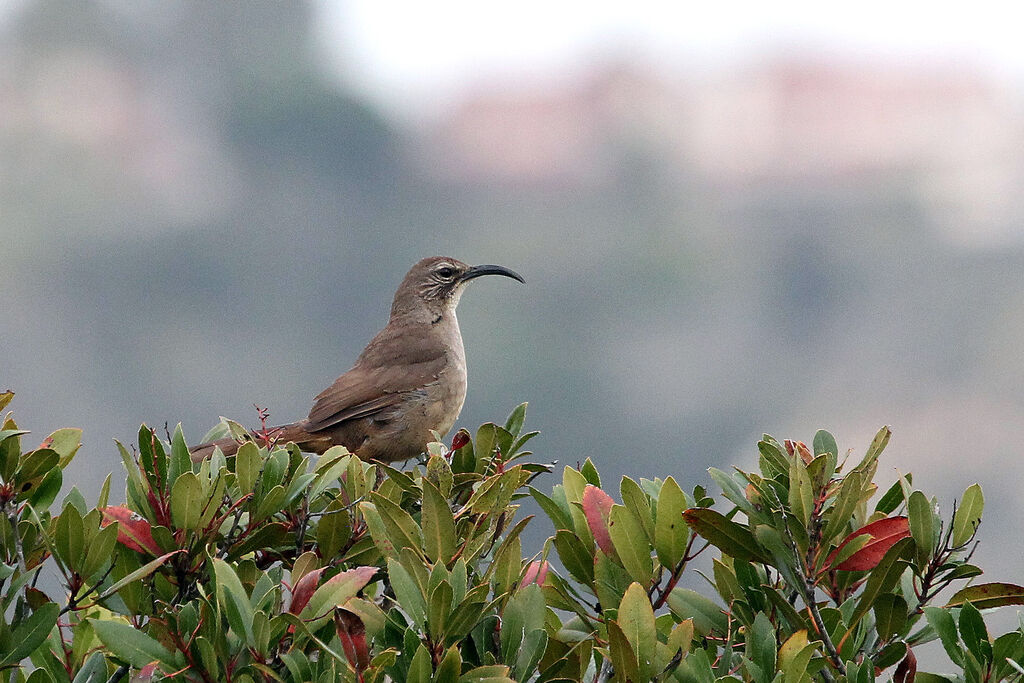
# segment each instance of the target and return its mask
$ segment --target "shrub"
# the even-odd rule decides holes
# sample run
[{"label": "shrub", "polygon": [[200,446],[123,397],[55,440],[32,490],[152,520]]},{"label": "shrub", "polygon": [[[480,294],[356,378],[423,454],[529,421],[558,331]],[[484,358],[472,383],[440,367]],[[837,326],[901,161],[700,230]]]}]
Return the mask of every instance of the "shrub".
[{"label": "shrub", "polygon": [[[969,561],[983,505],[981,490],[971,485],[947,522],[907,475],[876,499],[874,475],[890,432],[883,428],[859,461],[839,460],[836,442],[826,431],[817,433],[811,446],[763,437],[758,472],[710,470],[728,505],[719,510],[701,486],[686,492],[674,479],[621,479],[618,505],[604,489],[593,462],[563,469],[561,482],[544,493],[533,484],[552,467],[530,461],[523,403],[502,426],[486,423],[473,435],[460,430],[449,445],[433,442],[422,460],[407,470],[361,460],[339,446],[314,459],[266,434],[241,446],[236,456],[192,463],[180,427],[163,439],[143,425],[136,450],[119,446],[127,477],[124,504],[111,505],[109,476],[94,507],[74,487],[56,507],[64,470],[79,447],[80,431],[60,429],[32,450],[21,450],[25,435],[8,415],[0,431],[0,665],[10,681],[107,681],[132,676],[196,681],[612,681],[872,681],[883,675],[899,681],[987,681],[1020,678],[1024,671],[1024,634],[1020,629],[991,639],[980,612],[1004,604],[1021,604],[1024,588],[1007,584],[963,585],[982,572]],[[531,518],[519,515],[525,497],[531,497],[556,530],[536,555],[524,557],[521,535]],[[938,638],[957,671],[943,676],[917,671],[914,647]],[[695,557],[714,550],[708,596],[676,585]],[[39,588],[44,566],[59,575],[62,597]],[[944,604],[936,604],[937,594],[949,585],[961,588]]]}]

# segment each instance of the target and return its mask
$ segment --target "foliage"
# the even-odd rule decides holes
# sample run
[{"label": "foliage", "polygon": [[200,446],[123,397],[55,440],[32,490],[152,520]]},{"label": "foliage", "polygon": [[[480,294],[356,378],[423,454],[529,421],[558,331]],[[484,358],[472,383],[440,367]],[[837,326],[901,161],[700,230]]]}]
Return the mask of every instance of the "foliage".
[{"label": "foliage", "polygon": [[[33,450],[22,451],[24,435],[8,414],[0,431],[0,663],[5,681],[116,681],[127,675],[195,681],[635,681],[868,682],[887,675],[897,681],[987,681],[1024,678],[1024,632],[1017,630],[992,639],[981,611],[1024,601],[1024,588],[1006,583],[963,587],[944,604],[936,604],[939,592],[982,573],[969,562],[983,506],[981,488],[970,486],[948,522],[939,515],[936,501],[913,489],[909,474],[876,499],[874,476],[890,432],[883,428],[859,461],[841,461],[833,436],[819,431],[811,446],[763,437],[758,472],[710,470],[728,505],[719,511],[701,486],[687,492],[673,479],[621,479],[616,504],[591,461],[563,469],[561,482],[545,493],[533,484],[552,468],[528,461],[524,403],[501,425],[486,423],[473,436],[460,430],[448,447],[438,440],[409,470],[362,461],[339,446],[314,459],[264,432],[233,455],[192,464],[180,426],[164,440],[143,425],[136,450],[119,446],[127,476],[124,505],[110,505],[111,476],[92,507],[74,487],[54,506],[82,434],[60,429]],[[521,534],[531,519],[518,513],[527,496],[548,516],[555,530],[537,556],[524,557]],[[933,639],[941,642],[956,671],[945,675],[917,672],[914,648]],[[710,596],[677,585],[696,557],[711,548]],[[63,596],[39,588],[44,566],[59,574]],[[242,436],[240,425],[225,423],[225,429]]]}]

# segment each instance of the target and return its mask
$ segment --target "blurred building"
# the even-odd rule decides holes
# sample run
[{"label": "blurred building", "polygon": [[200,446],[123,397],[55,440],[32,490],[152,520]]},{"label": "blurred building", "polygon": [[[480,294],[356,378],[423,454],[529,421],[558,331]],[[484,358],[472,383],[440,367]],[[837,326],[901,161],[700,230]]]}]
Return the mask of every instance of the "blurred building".
[{"label": "blurred building", "polygon": [[617,182],[623,155],[646,154],[671,169],[694,173],[722,187],[751,183],[845,185],[869,185],[899,178],[945,232],[966,242],[1020,232],[1024,206],[1015,190],[1024,178],[1024,117],[1012,94],[982,73],[950,64],[906,64],[830,61],[789,56],[705,78],[673,78],[621,64],[598,69],[574,82],[519,90],[494,83],[476,88],[435,132],[428,167],[441,178],[463,185],[590,186]]}]

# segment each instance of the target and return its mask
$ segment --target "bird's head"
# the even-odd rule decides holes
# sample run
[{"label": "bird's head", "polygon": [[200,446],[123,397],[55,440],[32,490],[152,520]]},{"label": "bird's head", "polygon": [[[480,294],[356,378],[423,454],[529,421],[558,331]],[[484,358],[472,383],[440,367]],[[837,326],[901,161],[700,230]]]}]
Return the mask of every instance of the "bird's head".
[{"label": "bird's head", "polygon": [[430,257],[422,260],[415,264],[406,275],[396,294],[392,308],[392,315],[414,306],[426,305],[430,310],[440,314],[456,307],[467,283],[475,278],[485,275],[501,275],[525,282],[521,276],[508,268],[496,265],[483,265],[471,266],[451,257]]}]

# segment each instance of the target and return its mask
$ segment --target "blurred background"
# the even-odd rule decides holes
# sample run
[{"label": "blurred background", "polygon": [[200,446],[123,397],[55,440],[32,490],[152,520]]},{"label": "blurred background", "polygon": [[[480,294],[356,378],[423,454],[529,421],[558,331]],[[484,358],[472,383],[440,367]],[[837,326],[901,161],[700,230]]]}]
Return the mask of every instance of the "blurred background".
[{"label": "blurred background", "polygon": [[570,464],[591,457],[610,483],[624,473],[708,484],[707,466],[755,466],[760,433],[807,440],[822,426],[859,455],[883,423],[895,431],[880,472],[888,480],[907,470],[947,511],[968,484],[981,482],[988,504],[977,560],[992,581],[1023,581],[1018,560],[1001,549],[1024,533],[1021,444],[1024,406],[1024,47],[999,3],[974,2],[968,17],[925,2],[859,3],[842,12],[816,2],[724,3],[718,9],[647,0],[629,3],[364,0],[246,4],[143,0],[1,0],[0,7],[0,387],[15,390],[14,416],[39,439],[60,426],[82,426],[86,442],[71,471],[88,498],[119,461],[111,439],[131,442],[140,424],[182,423],[195,441],[224,414],[254,426],[256,402],[278,423],[305,416],[313,396],[346,369],[385,320],[394,288],[415,259],[437,254],[512,267],[528,282],[479,281],[460,306],[471,386],[460,426],[503,419],[518,402],[528,401],[538,457]]}]

